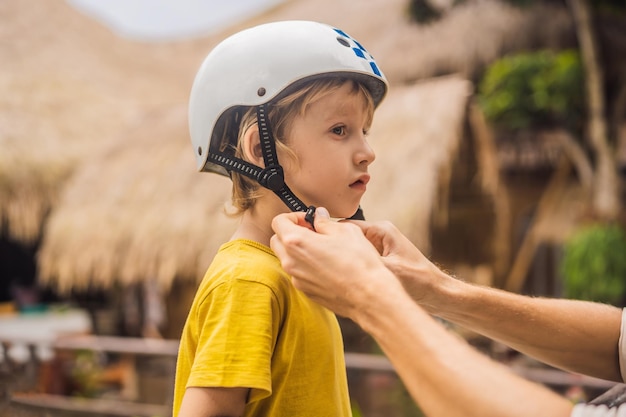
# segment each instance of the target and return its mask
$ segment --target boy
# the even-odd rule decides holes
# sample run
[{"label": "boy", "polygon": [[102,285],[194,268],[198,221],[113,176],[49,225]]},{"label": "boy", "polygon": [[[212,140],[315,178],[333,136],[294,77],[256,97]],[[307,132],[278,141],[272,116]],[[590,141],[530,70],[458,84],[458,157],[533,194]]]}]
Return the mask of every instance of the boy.
[{"label": "boy", "polygon": [[232,205],[241,222],[230,241],[220,248],[199,287],[182,334],[177,366],[173,416],[351,416],[340,328],[334,315],[308,299],[294,288],[268,244],[272,235],[271,221],[278,214],[289,211],[304,211],[309,206],[323,205],[336,218],[350,218],[357,210],[369,178],[367,170],[375,155],[365,139],[375,110],[387,91],[386,79],[365,49],[342,31],[316,22],[290,21],[265,24],[238,33],[220,43],[205,59],[194,81],[189,108],[190,129],[198,169],[230,176],[233,182]]}]

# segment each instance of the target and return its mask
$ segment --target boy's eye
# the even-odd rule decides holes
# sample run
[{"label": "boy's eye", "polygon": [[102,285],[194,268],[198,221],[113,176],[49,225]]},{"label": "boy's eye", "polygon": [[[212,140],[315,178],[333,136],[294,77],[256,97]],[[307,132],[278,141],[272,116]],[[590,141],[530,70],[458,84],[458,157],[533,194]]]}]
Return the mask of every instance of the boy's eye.
[{"label": "boy's eye", "polygon": [[332,129],[332,132],[337,135],[344,135],[345,133],[345,127],[343,126],[337,126]]}]

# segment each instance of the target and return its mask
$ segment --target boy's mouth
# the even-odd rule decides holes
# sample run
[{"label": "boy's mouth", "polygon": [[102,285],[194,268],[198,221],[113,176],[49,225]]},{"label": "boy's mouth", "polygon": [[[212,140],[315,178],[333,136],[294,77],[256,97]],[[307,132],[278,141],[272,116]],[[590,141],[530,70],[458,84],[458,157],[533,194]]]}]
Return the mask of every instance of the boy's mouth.
[{"label": "boy's mouth", "polygon": [[350,183],[350,188],[365,188],[370,179],[370,175],[365,174],[360,177],[356,181],[351,184]]}]

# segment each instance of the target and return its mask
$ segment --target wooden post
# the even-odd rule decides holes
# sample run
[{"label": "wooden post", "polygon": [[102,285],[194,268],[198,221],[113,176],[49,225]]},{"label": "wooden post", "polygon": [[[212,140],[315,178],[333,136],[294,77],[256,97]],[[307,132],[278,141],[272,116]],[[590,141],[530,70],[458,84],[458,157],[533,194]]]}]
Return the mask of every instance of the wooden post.
[{"label": "wooden post", "polygon": [[536,251],[541,241],[537,236],[538,232],[538,226],[543,218],[551,211],[561,195],[571,170],[571,164],[566,157],[562,157],[558,166],[540,200],[534,216],[518,251],[504,287],[507,291],[516,292],[520,292],[524,284],[529,269],[534,257]]}]

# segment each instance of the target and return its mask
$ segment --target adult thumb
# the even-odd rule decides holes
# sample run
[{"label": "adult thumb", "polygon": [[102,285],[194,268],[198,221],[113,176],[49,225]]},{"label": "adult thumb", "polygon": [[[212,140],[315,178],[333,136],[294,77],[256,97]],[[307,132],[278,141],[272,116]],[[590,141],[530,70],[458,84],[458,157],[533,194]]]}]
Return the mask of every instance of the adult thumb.
[{"label": "adult thumb", "polygon": [[323,207],[318,207],[315,211],[314,223],[316,230],[319,226],[324,227],[323,224],[324,224],[330,221],[330,215],[327,209]]}]

